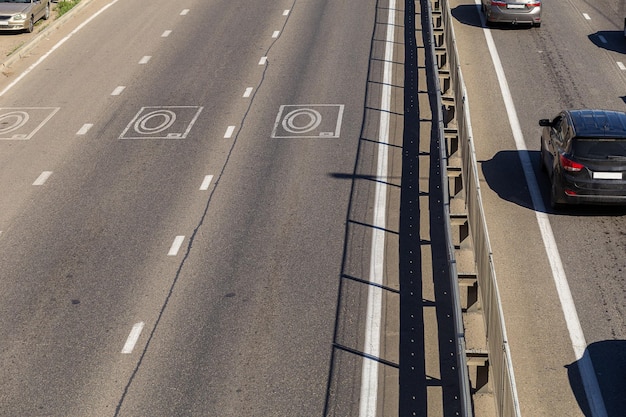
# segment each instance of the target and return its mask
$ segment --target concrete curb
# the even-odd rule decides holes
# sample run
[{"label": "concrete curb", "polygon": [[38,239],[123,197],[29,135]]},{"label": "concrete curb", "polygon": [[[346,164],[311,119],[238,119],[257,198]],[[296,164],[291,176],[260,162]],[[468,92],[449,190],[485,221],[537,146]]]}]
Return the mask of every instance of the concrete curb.
[{"label": "concrete curb", "polygon": [[[48,36],[51,32],[60,28],[66,23],[79,11],[85,7],[92,0],[81,0],[78,4],[60,17],[55,19],[31,39],[15,50],[0,63],[1,68],[4,69],[9,67],[14,63],[28,54],[30,50],[34,48],[41,40]],[[58,1],[54,3],[58,4]]]}]

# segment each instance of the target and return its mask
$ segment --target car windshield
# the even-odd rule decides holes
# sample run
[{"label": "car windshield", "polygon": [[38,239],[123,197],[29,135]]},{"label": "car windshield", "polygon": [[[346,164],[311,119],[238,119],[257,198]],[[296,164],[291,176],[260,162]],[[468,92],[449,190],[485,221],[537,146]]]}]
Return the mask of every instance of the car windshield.
[{"label": "car windshield", "polygon": [[579,158],[600,159],[626,159],[626,139],[605,138],[601,139],[595,138],[578,138],[572,142],[571,154]]}]

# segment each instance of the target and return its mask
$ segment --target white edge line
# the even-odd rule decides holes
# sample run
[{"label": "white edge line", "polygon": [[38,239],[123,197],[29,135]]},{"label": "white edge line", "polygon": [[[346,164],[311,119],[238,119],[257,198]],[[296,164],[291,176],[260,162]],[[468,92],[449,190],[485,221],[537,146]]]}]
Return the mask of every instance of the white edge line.
[{"label": "white edge line", "polygon": [[[481,21],[483,25],[483,31],[493,62],[500,86],[512,131],[531,197],[547,255],[551,268],[570,338],[581,376],[589,407],[593,417],[607,417],[607,413],[590,356],[585,353],[587,346],[568,282],[566,277],[561,259],[545,207],[528,153],[511,94],[501,61],[491,34],[484,23],[484,18],[481,12]],[[475,0],[476,5],[480,8],[480,0]]]},{"label": "white edge line", "polygon": [[123,354],[128,354],[132,353],[142,331],[144,326],[144,322],[139,322],[134,324],[127,339],[123,348],[121,352]]},{"label": "white edge line", "polygon": [[206,175],[200,187],[200,190],[204,191],[208,190],[209,187],[213,178],[213,175]]},{"label": "white edge line", "polygon": [[185,237],[181,235],[177,236],[176,236],[168,252],[168,256],[176,256],[178,253],[183,242]]},{"label": "white edge line", "polygon": [[44,184],[49,178],[52,174],[54,172],[50,171],[43,171],[39,176],[33,183],[32,185],[34,185],[39,186]]},{"label": "white edge line", "polygon": [[94,14],[78,26],[66,36],[58,42],[49,50],[23,72],[12,82],[0,92],[0,96],[2,96],[7,92],[14,86],[23,78],[39,65],[53,52],[80,30],[103,12],[110,7],[120,0],[114,0],[104,6]]},{"label": "white edge line", "polygon": [[[378,284],[382,284],[384,269],[385,224],[386,216],[386,197],[387,193],[386,180],[376,181],[373,221],[369,279],[371,283],[368,287],[368,291],[365,330],[364,353],[377,359],[380,354],[382,295],[382,288]],[[395,0],[389,0],[383,79],[382,87],[377,168],[377,178],[386,178],[388,174],[389,111],[391,100],[392,66],[395,30]],[[376,417],[377,407],[378,375],[378,362],[367,357],[363,357],[359,408],[359,417]]]}]

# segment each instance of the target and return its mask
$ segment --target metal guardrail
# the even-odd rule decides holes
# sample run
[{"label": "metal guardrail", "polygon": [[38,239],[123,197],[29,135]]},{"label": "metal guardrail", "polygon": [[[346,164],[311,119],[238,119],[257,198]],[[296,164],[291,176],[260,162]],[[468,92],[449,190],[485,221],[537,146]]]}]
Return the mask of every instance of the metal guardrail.
[{"label": "metal guardrail", "polygon": [[[509,347],[493,261],[493,257],[481,198],[479,177],[471,125],[467,93],[460,67],[451,13],[448,0],[428,0],[430,19],[433,23],[431,32],[433,61],[438,79],[434,81],[439,87],[438,101],[439,107],[439,133],[442,164],[451,170],[460,170],[460,177],[469,238],[473,249],[478,289],[483,315],[488,357],[485,361],[491,381],[496,407],[496,411],[499,417],[521,417]],[[457,365],[467,371],[460,370],[461,396],[469,396],[469,378],[467,372],[468,356],[462,354],[465,350],[464,332],[459,302],[458,306],[459,316],[456,325],[457,343],[461,353]],[[447,231],[451,248],[449,255],[451,278],[455,280],[452,286],[457,289],[459,280],[450,232],[451,227],[449,221]],[[450,210],[450,199],[448,178],[443,174],[446,215],[454,217]],[[450,154],[460,152],[461,166],[449,166]],[[463,415],[469,417],[473,415],[470,398],[462,398],[466,408]],[[455,120],[455,128],[446,129],[447,121]],[[459,292],[455,290],[455,300],[459,301]]]}]

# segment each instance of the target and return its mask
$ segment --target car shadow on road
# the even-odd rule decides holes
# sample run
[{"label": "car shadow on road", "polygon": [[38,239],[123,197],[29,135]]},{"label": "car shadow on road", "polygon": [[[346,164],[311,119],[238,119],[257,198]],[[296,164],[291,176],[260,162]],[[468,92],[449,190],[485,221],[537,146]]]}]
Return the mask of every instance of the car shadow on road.
[{"label": "car shadow on road", "polygon": [[591,360],[605,408],[607,416],[622,416],[626,407],[626,380],[624,376],[626,372],[626,340],[607,340],[590,344],[584,352],[583,358],[566,366],[571,389],[576,398],[581,409],[586,417],[590,417],[594,415],[590,409],[580,370],[585,361]]},{"label": "car shadow on road", "polygon": [[600,48],[619,53],[626,54],[626,41],[623,31],[599,31],[588,35],[589,40],[596,46]]},{"label": "car shadow on road", "polygon": [[[479,6],[474,4],[470,4],[466,5],[460,5],[450,10],[454,19],[460,23],[470,26],[479,27],[485,27],[482,17],[482,13]],[[489,27],[490,29],[513,30],[526,30],[534,28],[529,24],[510,24],[502,23],[504,24],[492,23]]]},{"label": "car shadow on road", "polygon": [[[566,208],[555,210],[550,208],[549,201],[550,182],[547,175],[540,169],[540,151],[527,151],[507,150],[498,152],[489,160],[478,161],[486,182],[490,189],[497,193],[500,198],[532,210],[542,211],[551,214],[577,216],[621,216],[626,215],[626,207],[609,206],[574,205]],[[520,158],[520,152],[525,152],[530,160],[537,185],[543,201],[543,208],[535,207],[532,200],[530,190],[522,166]]]}]

